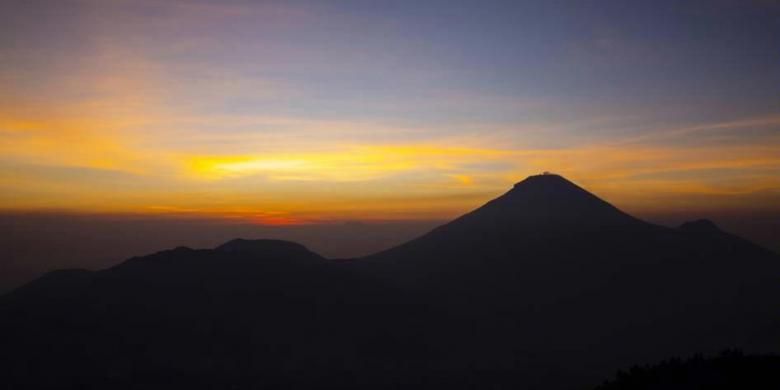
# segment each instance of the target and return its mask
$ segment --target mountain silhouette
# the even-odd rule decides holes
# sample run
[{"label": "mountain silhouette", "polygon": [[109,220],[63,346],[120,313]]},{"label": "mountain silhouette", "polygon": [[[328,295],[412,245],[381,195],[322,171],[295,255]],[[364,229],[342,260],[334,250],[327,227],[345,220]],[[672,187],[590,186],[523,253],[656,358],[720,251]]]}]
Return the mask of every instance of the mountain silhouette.
[{"label": "mountain silhouette", "polygon": [[494,227],[503,228],[522,226],[545,229],[553,228],[558,229],[575,227],[584,228],[600,227],[612,225],[621,225],[638,222],[637,220],[564,178],[554,174],[545,174],[529,177],[515,185],[511,190],[476,210],[445,226],[472,224],[471,229],[486,229],[492,223]]},{"label": "mountain silhouette", "polygon": [[776,309],[780,303],[780,258],[771,252],[721,230],[705,219],[685,224],[676,230],[637,220],[557,174],[528,177],[500,197],[410,242],[364,258],[339,261],[327,260],[296,243],[273,240],[234,240],[208,251],[179,248],[129,260],[104,271],[55,271],[0,298],[0,344],[4,346],[1,374],[15,384],[109,387],[165,387],[412,388],[567,388],[594,385],[621,367],[737,347],[748,352],[777,352],[780,330]]}]

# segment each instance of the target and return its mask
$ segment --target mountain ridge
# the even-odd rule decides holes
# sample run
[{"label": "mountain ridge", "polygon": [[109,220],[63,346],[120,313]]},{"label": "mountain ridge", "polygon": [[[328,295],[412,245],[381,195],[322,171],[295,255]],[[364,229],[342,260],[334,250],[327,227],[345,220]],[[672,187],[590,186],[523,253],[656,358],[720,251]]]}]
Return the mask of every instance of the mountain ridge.
[{"label": "mountain ridge", "polygon": [[231,240],[212,249],[177,248],[127,260],[102,271],[59,270],[0,298],[0,343],[8,347],[0,356],[0,373],[20,383],[80,383],[118,385],[128,382],[154,384],[162,378],[180,386],[223,385],[308,388],[325,387],[427,387],[564,388],[593,384],[624,365],[733,348],[762,352],[780,340],[780,323],[774,313],[780,301],[780,257],[705,222],[695,221],[676,229],[649,224],[627,214],[558,175],[540,175],[521,181],[505,194],[472,211],[409,242],[369,256],[343,261],[331,261],[296,243],[279,240]]}]

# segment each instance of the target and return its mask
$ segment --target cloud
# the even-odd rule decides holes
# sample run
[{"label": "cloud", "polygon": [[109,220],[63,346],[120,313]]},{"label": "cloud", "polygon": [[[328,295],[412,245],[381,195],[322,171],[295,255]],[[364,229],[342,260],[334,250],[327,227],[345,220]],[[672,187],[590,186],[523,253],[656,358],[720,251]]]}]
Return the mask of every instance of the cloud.
[{"label": "cloud", "polygon": [[501,161],[512,155],[512,151],[458,147],[414,145],[358,145],[350,147],[341,147],[335,151],[300,153],[267,153],[256,156],[240,156],[194,157],[189,160],[192,175],[197,178],[214,179],[233,178],[243,176],[261,175],[271,180],[324,181],[338,182],[375,180],[401,173],[425,171],[445,172],[446,175],[456,175],[470,166],[475,167],[487,161]]},{"label": "cloud", "polygon": [[[656,129],[637,136],[619,140],[612,144],[625,144],[655,142],[660,142],[692,136],[701,135],[709,135],[706,133],[729,132],[739,132],[744,136],[744,130],[749,129],[770,129],[777,130],[780,126],[780,115],[768,115],[757,117],[726,121],[706,123],[689,126],[663,129]],[[747,140],[754,141],[748,137]]]}]

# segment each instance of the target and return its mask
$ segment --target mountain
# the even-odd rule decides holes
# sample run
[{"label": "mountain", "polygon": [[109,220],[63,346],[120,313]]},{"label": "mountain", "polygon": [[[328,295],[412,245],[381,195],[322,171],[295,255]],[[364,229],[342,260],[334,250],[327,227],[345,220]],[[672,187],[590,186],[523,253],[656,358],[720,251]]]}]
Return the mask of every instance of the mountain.
[{"label": "mountain", "polygon": [[479,208],[412,241],[356,262],[366,273],[380,277],[460,316],[461,321],[472,324],[466,332],[483,334],[477,338],[455,333],[454,340],[474,340],[473,345],[463,345],[462,354],[488,357],[467,364],[494,367],[510,359],[543,362],[564,377],[587,381],[623,365],[740,347],[748,351],[771,352],[780,340],[780,322],[775,310],[780,300],[780,259],[775,254],[718,229],[711,221],[696,221],[675,229],[650,224],[632,217],[558,175],[540,175],[527,178],[505,194]]},{"label": "mountain", "polygon": [[558,175],[529,176],[499,198],[412,241],[365,258],[337,261],[325,259],[298,244],[272,240],[235,240],[208,251],[181,248],[132,259],[104,271],[57,271],[0,298],[0,376],[15,384],[66,387],[164,387],[407,388],[568,388],[594,385],[621,367],[737,347],[748,352],[777,352],[780,330],[776,309],[780,303],[780,257],[723,231],[704,219],[674,229],[653,225],[632,217]]},{"label": "mountain", "polygon": [[27,387],[147,388],[151,385],[169,387],[289,386],[312,387],[326,375],[331,386],[352,379],[341,372],[362,371],[410,360],[405,353],[426,356],[420,333],[426,325],[413,322],[419,318],[420,307],[398,290],[325,259],[296,243],[273,240],[234,240],[210,250],[196,250],[182,247],[128,260],[112,268],[95,272],[79,270],[54,271],[0,299],[0,376],[10,388]]}]

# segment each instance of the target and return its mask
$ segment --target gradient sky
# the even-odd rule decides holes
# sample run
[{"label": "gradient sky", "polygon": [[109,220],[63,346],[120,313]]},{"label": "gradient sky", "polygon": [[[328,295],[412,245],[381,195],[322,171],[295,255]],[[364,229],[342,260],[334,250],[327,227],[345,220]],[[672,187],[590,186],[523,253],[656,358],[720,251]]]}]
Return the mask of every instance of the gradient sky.
[{"label": "gradient sky", "polygon": [[5,0],[0,3],[0,210],[15,212],[127,213],[214,216],[271,224],[351,220],[395,220],[451,218],[488,200],[528,175],[546,171],[558,172],[629,212],[643,214],[677,212],[763,213],[780,211],[780,0],[646,1],[302,1],[110,0],[76,1]]}]

